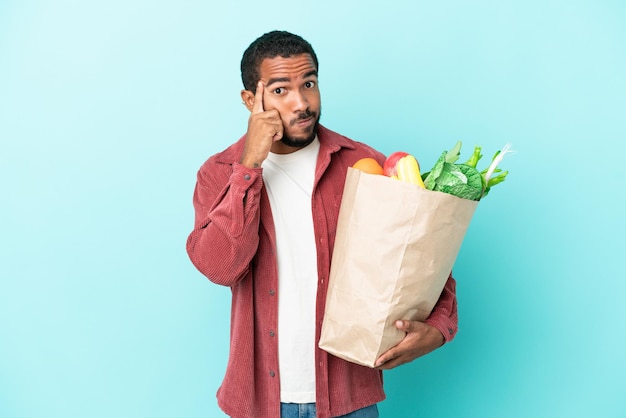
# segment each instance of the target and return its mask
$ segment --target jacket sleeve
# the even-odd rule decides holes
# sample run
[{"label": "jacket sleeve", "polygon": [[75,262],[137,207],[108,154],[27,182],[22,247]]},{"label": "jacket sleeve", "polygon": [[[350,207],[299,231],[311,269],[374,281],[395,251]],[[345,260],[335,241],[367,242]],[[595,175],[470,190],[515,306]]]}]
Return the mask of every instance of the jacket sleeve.
[{"label": "jacket sleeve", "polygon": [[259,239],[260,207],[260,196],[263,183],[260,169],[250,169],[235,162],[226,182],[219,180],[219,174],[224,175],[223,167],[205,164],[198,172],[193,199],[195,214],[194,228],[188,237],[186,247],[188,255],[194,266],[212,282],[231,287],[244,277],[249,270],[250,264],[257,250]]},{"label": "jacket sleeve", "polygon": [[424,321],[440,330],[443,335],[445,342],[451,341],[456,335],[458,328],[457,300],[456,295],[456,283],[454,278],[450,274],[439,299],[428,318]]}]

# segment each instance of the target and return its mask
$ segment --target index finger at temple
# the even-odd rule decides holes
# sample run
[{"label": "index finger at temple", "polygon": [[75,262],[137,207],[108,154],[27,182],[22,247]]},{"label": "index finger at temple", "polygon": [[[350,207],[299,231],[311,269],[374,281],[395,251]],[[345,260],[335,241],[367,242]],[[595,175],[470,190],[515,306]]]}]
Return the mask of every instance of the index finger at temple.
[{"label": "index finger at temple", "polygon": [[263,102],[263,98],[264,88],[263,84],[260,80],[257,84],[257,88],[256,88],[254,104],[253,106],[252,113],[260,113],[264,112]]}]

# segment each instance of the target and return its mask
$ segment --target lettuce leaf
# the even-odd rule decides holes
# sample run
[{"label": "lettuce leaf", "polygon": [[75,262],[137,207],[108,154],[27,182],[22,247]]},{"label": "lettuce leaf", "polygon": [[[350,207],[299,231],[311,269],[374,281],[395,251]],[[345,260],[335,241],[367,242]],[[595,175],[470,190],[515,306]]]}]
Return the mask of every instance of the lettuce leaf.
[{"label": "lettuce leaf", "polygon": [[475,167],[482,156],[481,147],[475,146],[472,156],[464,163],[456,163],[460,155],[461,143],[459,140],[451,150],[443,152],[431,170],[423,175],[423,181],[426,189],[454,195],[458,197],[477,201],[486,196],[491,187],[504,181],[509,171],[503,172],[496,166],[505,154],[512,152],[509,144],[495,154],[490,167],[481,172]]},{"label": "lettuce leaf", "polygon": [[463,164],[453,164],[445,163],[441,175],[436,179],[434,188],[431,190],[439,191],[457,196],[458,197],[473,200],[480,200],[483,192],[483,183],[481,174],[473,167]]},{"label": "lettuce leaf", "polygon": [[448,152],[443,152],[433,167],[424,180],[425,188],[429,190],[438,191],[454,195],[458,197],[473,200],[479,200],[483,192],[483,182],[481,174],[477,169],[466,164],[457,164],[449,163],[446,159]]}]

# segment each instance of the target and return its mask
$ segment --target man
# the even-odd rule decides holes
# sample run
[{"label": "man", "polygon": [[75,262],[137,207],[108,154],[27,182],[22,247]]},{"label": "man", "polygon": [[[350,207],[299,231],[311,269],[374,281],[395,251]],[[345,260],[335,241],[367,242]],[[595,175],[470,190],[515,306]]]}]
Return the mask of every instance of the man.
[{"label": "man", "polygon": [[[396,326],[407,333],[404,340],[379,358],[376,369],[360,366],[335,357],[318,348],[338,214],[347,168],[360,158],[372,157],[382,163],[385,156],[368,146],[346,138],[320,125],[321,103],[318,82],[318,61],[311,45],[299,36],[280,31],[265,34],[253,42],[243,54],[241,69],[244,88],[240,95],[250,114],[246,134],[230,147],[208,159],[199,170],[194,196],[195,226],[188,239],[187,250],[192,262],[212,282],[231,287],[232,299],[230,355],[225,377],[217,395],[219,407],[234,418],[343,417],[378,417],[376,404],[385,398],[382,386],[382,371],[410,361],[435,349],[453,338],[457,328],[457,311],[454,279],[450,277],[434,310],[425,322],[399,320]],[[311,415],[299,415],[308,410]]]}]

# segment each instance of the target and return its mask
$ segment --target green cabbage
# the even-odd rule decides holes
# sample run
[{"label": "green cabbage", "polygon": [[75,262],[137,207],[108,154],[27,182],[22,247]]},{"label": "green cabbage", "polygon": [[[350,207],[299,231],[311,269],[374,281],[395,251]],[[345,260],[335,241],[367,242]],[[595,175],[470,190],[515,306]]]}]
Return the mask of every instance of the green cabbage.
[{"label": "green cabbage", "polygon": [[[481,172],[476,169],[476,165],[482,156],[480,147],[476,146],[470,159],[465,163],[455,163],[460,155],[461,143],[460,141],[449,151],[444,151],[431,170],[423,176],[425,188],[429,190],[438,191],[453,195],[461,198],[478,201],[488,193],[491,187],[503,181],[508,173],[508,172],[501,173],[501,171],[495,167],[501,160],[503,155],[499,156],[500,150],[496,153],[489,168]],[[491,177],[492,173],[500,173],[499,176]],[[504,153],[510,152],[506,146]]]}]

